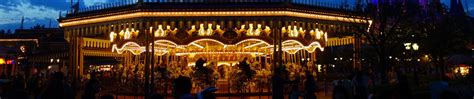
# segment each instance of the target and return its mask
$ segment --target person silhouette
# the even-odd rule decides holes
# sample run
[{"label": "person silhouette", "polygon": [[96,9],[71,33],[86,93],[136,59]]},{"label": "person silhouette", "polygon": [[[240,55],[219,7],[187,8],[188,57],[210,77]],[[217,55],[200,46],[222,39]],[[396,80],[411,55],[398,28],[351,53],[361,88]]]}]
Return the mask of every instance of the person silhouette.
[{"label": "person silhouette", "polygon": [[247,57],[246,57],[240,62],[239,63],[239,67],[245,74],[248,78],[251,78],[253,75],[253,73],[250,67],[250,64],[248,64],[247,59]]},{"label": "person silhouette", "polygon": [[61,72],[54,72],[52,75],[52,77],[44,94],[43,95],[43,99],[74,99],[72,87],[64,80],[64,74]]},{"label": "person silhouette", "polygon": [[95,99],[96,94],[100,91],[100,83],[95,74],[93,72],[91,75],[91,79],[87,82],[85,88],[84,93],[82,97],[84,99]]},{"label": "person silhouette", "polygon": [[199,70],[204,68],[204,64],[207,62],[202,58],[200,58],[196,61],[195,66],[197,70]]},{"label": "person silhouette", "polygon": [[315,99],[317,98],[315,94],[314,93],[316,92],[317,88],[316,82],[313,75],[308,71],[306,71],[306,79],[304,84],[305,88],[304,86],[305,90],[305,94],[304,99]]},{"label": "person silhouette", "polygon": [[348,90],[345,90],[347,89],[343,86],[343,82],[341,81],[337,81],[337,85],[334,87],[333,94],[333,99],[351,99],[350,95],[348,94],[350,94]]},{"label": "person silhouette", "polygon": [[192,84],[191,79],[188,77],[180,76],[174,80],[173,83],[173,95],[174,99],[194,99],[194,98],[191,94]]}]

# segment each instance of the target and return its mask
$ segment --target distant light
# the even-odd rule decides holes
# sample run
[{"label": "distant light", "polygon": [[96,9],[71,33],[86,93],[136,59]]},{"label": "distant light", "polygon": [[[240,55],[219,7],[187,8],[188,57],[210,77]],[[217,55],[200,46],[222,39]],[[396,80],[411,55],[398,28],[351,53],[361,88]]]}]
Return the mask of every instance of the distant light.
[{"label": "distant light", "polygon": [[57,59],[57,62],[60,62],[60,59]]},{"label": "distant light", "polygon": [[341,58],[340,56],[340,60],[343,60],[342,56]]},{"label": "distant light", "polygon": [[53,66],[48,66],[48,69],[51,69],[52,67]]},{"label": "distant light", "polygon": [[335,67],[335,65],[330,65],[333,67]]},{"label": "distant light", "polygon": [[7,59],[6,64],[14,64],[14,60],[8,60]]},{"label": "distant light", "polygon": [[25,46],[21,46],[20,48],[21,52],[25,53],[26,51],[26,50]]},{"label": "distant light", "polygon": [[2,58],[0,58],[0,65],[3,64],[5,64],[5,60]]},{"label": "distant light", "polygon": [[423,57],[427,58],[430,56],[426,55]]},{"label": "distant light", "polygon": [[392,56],[389,56],[389,59],[392,59]]},{"label": "distant light", "polygon": [[412,44],[413,51],[414,49],[415,51],[419,49],[419,47],[417,43],[416,43]]},{"label": "distant light", "polygon": [[405,48],[406,50],[410,50],[412,48],[409,46],[413,44],[409,43],[404,43]]},{"label": "distant light", "polygon": [[337,60],[337,58],[334,58],[334,60]]},{"label": "distant light", "polygon": [[422,61],[419,59],[417,59],[417,61]]},{"label": "distant light", "polygon": [[318,72],[321,72],[321,66],[323,66],[319,64],[317,65],[318,69]]},{"label": "distant light", "polygon": [[54,59],[50,59],[50,62],[53,63],[54,61]]}]

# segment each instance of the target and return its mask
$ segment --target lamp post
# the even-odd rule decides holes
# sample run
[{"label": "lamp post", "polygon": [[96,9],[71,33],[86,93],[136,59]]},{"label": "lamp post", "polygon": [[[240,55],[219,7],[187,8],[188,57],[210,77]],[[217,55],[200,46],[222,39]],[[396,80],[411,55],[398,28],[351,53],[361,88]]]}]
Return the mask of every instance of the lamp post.
[{"label": "lamp post", "polygon": [[[415,56],[419,56],[418,55],[417,53],[416,55],[416,51],[418,51],[420,47],[419,46],[417,43],[405,43],[404,46],[405,44],[405,49],[409,51],[410,51],[411,54],[409,55],[413,56],[414,55],[411,55],[415,53],[414,57]],[[417,74],[418,70],[417,72],[418,68],[417,70],[418,67],[414,67],[413,75],[414,75],[415,85],[418,85],[418,72]],[[419,63],[420,59],[417,57],[415,62],[412,62],[412,60],[409,61],[414,65],[412,66],[415,66],[417,60]],[[415,60],[414,58],[413,60]]]}]

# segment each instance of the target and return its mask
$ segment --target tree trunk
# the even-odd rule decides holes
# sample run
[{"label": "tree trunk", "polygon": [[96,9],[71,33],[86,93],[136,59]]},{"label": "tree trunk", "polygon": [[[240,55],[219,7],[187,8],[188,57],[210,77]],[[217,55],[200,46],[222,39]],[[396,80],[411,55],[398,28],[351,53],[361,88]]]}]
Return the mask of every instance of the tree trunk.
[{"label": "tree trunk", "polygon": [[387,68],[389,64],[387,59],[388,59],[386,54],[385,45],[383,45],[383,44],[379,46],[379,65],[381,65],[377,67],[379,67],[379,70],[378,70],[380,74],[380,84],[387,84],[388,81]]},{"label": "tree trunk", "polygon": [[442,78],[444,75],[446,70],[444,69],[446,69],[445,60],[441,57],[440,56],[438,63],[439,66],[438,66],[440,69],[439,76]]},{"label": "tree trunk", "polygon": [[386,59],[384,58],[386,57],[381,57],[380,60],[380,64],[382,64],[378,67],[380,67],[380,70],[379,70],[381,74],[380,77],[381,75],[381,84],[386,84],[388,81],[388,77],[387,72],[388,74],[387,69],[388,65],[389,65]]}]

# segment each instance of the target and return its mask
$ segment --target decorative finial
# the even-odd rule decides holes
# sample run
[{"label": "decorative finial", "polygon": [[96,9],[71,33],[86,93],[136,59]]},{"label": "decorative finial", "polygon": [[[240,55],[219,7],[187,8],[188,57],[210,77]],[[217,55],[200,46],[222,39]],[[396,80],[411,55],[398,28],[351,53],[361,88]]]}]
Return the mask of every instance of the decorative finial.
[{"label": "decorative finial", "polygon": [[20,29],[23,29],[24,27],[24,15],[21,20],[21,24]]}]

